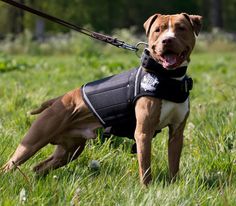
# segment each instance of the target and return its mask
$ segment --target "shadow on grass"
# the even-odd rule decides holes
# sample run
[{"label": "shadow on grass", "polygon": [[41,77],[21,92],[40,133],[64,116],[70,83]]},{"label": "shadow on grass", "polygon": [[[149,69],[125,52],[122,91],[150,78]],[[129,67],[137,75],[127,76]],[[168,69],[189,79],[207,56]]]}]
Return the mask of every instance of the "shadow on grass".
[{"label": "shadow on grass", "polygon": [[214,171],[208,174],[205,174],[203,177],[198,180],[198,184],[200,185],[204,185],[207,189],[218,188],[222,188],[230,184],[231,184],[230,181],[231,178],[230,177],[226,177],[222,172]]},{"label": "shadow on grass", "polygon": [[171,183],[171,181],[169,177],[168,169],[166,168],[167,169],[162,169],[158,168],[157,171],[157,173],[154,173],[153,176],[153,183],[155,184],[162,185],[162,187],[165,187],[170,185]]}]

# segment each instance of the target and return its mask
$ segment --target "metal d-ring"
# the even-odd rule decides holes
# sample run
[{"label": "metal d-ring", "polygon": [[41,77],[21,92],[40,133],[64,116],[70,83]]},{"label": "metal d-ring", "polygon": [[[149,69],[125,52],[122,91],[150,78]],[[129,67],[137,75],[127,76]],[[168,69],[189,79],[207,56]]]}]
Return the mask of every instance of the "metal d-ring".
[{"label": "metal d-ring", "polygon": [[[134,46],[137,48],[138,48],[135,53],[136,53],[136,54],[140,59],[142,52],[143,54],[144,49],[148,47],[148,43],[144,42],[139,42]],[[143,47],[140,47],[141,46]]]}]

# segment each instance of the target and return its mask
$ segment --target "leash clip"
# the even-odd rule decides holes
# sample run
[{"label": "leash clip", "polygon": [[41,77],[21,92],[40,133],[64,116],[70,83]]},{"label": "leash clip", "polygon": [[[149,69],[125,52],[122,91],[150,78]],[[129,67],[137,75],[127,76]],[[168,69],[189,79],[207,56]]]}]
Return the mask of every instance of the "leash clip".
[{"label": "leash clip", "polygon": [[141,58],[142,56],[143,51],[148,47],[148,43],[144,42],[140,41],[142,42],[138,42],[135,46],[137,48],[135,52],[138,58]]},{"label": "leash clip", "polygon": [[134,46],[126,43],[122,41],[119,42],[121,43],[120,46],[117,47],[121,48],[133,51],[136,53],[138,52],[136,51],[140,50],[136,47],[138,46]]}]

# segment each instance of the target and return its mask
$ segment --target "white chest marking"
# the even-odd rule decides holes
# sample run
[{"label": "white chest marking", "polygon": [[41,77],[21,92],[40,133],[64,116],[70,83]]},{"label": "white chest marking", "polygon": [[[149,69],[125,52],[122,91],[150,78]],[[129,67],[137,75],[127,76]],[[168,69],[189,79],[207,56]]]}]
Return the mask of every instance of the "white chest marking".
[{"label": "white chest marking", "polygon": [[160,117],[160,121],[157,129],[159,130],[169,125],[171,125],[175,128],[177,128],[184,120],[186,116],[189,111],[189,102],[188,98],[185,102],[181,103],[175,103],[170,101],[164,100],[162,100],[161,112]]}]

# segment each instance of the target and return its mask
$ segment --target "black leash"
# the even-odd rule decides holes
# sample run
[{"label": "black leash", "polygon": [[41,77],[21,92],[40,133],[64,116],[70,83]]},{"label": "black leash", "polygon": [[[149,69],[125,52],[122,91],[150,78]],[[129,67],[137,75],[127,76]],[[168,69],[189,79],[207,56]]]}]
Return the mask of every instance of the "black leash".
[{"label": "black leash", "polygon": [[95,32],[91,31],[88,30],[70,23],[58,18],[45,13],[41,11],[37,10],[25,5],[15,1],[11,0],[0,0],[2,1],[13,6],[29,12],[41,17],[45,18],[53,22],[55,22],[59,24],[69,28],[98,40],[108,43],[119,48],[121,48],[129,50],[136,52],[138,52],[139,48],[136,46],[128,44],[123,41],[119,40],[116,38]]}]

